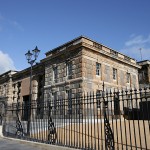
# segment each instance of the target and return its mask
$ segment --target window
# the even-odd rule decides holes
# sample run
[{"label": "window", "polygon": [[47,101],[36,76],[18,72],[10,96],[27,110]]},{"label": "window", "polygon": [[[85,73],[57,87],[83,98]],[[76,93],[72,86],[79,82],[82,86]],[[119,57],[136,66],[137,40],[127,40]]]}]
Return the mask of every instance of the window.
[{"label": "window", "polygon": [[100,108],[100,103],[101,105],[100,99],[102,96],[102,91],[101,90],[97,90],[96,92],[96,96],[97,108]]},{"label": "window", "polygon": [[71,79],[72,71],[72,62],[67,62],[66,65],[67,66],[66,71],[66,75],[68,79]]},{"label": "window", "polygon": [[127,73],[127,83],[130,83],[130,73]]},{"label": "window", "polygon": [[117,78],[117,69],[113,68],[113,79],[116,80]]},{"label": "window", "polygon": [[101,74],[101,64],[100,63],[96,63],[96,75],[100,76]]},{"label": "window", "polygon": [[146,70],[144,70],[140,72],[139,75],[139,81],[146,81],[148,76],[148,74]]},{"label": "window", "polygon": [[120,93],[116,92],[114,94],[114,115],[120,115],[120,105],[119,94]]},{"label": "window", "polygon": [[72,114],[72,91],[70,90],[67,91],[68,99],[68,113],[71,114]]},{"label": "window", "polygon": [[57,81],[58,73],[57,66],[53,68],[53,79],[56,83]]},{"label": "window", "polygon": [[53,93],[53,105],[54,115],[56,115],[57,109],[57,93],[55,93],[57,92]]}]

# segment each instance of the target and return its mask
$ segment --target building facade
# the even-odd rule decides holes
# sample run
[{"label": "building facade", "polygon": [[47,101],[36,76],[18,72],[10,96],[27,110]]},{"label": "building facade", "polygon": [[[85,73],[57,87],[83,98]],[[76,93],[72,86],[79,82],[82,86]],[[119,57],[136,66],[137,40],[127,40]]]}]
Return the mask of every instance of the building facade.
[{"label": "building facade", "polygon": [[[83,95],[83,93],[87,93],[94,92],[101,95],[103,88],[103,82],[105,86],[104,90],[124,89],[128,88],[129,89],[134,87],[139,88],[138,77],[138,70],[140,67],[135,60],[94,41],[88,38],[81,36],[46,53],[46,58],[41,61],[45,64],[45,84],[44,89],[45,93],[44,96],[44,100],[50,100],[55,109],[58,106],[66,106],[64,109],[66,113],[76,113],[72,107],[76,103],[77,103],[75,99],[79,96],[79,97]],[[58,114],[62,114],[62,112],[57,112]],[[77,107],[85,107],[83,106],[76,106]],[[78,101],[78,103],[82,103]]]},{"label": "building facade", "polygon": [[46,58],[41,61],[45,63],[45,84],[44,88],[46,93],[56,93],[57,97],[65,97],[70,89],[73,96],[74,93],[92,92],[90,91],[102,90],[102,85],[104,81],[106,89],[114,88],[119,89],[129,87],[127,88],[134,87],[138,87],[138,69],[141,68],[137,64],[135,60],[131,58],[113,50],[107,47],[89,39],[82,36],[65,44],[46,53]]},{"label": "building facade", "polygon": [[[0,76],[0,96],[2,101],[5,100],[7,104],[19,103],[23,104],[22,109],[24,110],[20,113],[22,114],[22,118],[23,120],[27,120],[28,118],[28,112],[27,107],[29,103],[30,93],[30,68],[28,68],[21,71],[9,71],[1,75]],[[44,85],[44,68],[42,63],[33,66],[33,72],[31,88],[32,90],[31,96],[32,94],[32,101],[37,103],[39,106],[43,101],[43,97],[44,97],[43,93],[44,93],[43,89]],[[39,116],[43,113],[39,112],[42,110],[40,110],[36,113],[34,112],[35,115]],[[1,107],[3,106],[3,103],[0,103]],[[2,111],[1,114],[3,113]]]}]

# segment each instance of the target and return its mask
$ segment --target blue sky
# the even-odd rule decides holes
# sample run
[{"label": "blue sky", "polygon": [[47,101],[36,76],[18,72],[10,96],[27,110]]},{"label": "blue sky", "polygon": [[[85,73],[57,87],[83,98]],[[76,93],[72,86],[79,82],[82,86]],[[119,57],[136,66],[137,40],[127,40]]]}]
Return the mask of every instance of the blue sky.
[{"label": "blue sky", "polygon": [[10,69],[22,70],[29,66],[24,55],[28,50],[32,50],[37,45],[41,52],[38,59],[39,60],[44,58],[46,52],[81,35],[86,36],[94,40],[120,52],[128,55],[133,58],[137,60],[141,60],[140,53],[139,49],[142,48],[142,55],[143,59],[150,59],[150,10],[149,8],[150,4],[150,0],[88,0],[0,0],[0,74]]}]

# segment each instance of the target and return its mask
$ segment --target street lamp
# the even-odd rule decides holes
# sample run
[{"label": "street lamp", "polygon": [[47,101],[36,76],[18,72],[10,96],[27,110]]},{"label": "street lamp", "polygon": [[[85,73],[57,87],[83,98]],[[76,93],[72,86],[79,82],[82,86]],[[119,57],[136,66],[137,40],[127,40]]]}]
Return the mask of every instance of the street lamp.
[{"label": "street lamp", "polygon": [[30,91],[29,96],[29,103],[28,112],[28,116],[27,131],[27,135],[30,135],[30,122],[31,108],[29,107],[31,107],[32,93],[32,69],[33,65],[35,62],[40,52],[40,51],[37,46],[36,46],[34,50],[32,50],[32,54],[29,49],[28,51],[25,55],[28,62],[31,66],[30,69],[31,69],[30,72],[30,89],[29,93]]}]

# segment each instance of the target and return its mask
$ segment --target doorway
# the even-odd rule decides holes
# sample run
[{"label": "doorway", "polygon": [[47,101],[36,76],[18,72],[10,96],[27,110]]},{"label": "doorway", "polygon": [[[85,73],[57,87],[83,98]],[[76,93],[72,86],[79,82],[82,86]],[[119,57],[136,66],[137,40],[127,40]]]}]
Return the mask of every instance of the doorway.
[{"label": "doorway", "polygon": [[22,118],[24,121],[28,121],[29,117],[29,107],[30,109],[29,104],[29,95],[25,95],[27,96],[23,96],[23,113],[22,111],[23,115],[22,113]]}]

